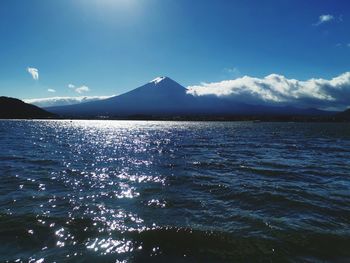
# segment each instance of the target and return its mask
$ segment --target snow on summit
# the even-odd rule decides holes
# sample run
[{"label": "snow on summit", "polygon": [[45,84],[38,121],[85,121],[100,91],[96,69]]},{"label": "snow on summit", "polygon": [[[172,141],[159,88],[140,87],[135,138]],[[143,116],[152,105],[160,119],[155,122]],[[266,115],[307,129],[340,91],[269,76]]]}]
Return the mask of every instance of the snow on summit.
[{"label": "snow on summit", "polygon": [[157,84],[164,80],[166,77],[158,77],[156,78],[149,82],[152,83]]}]

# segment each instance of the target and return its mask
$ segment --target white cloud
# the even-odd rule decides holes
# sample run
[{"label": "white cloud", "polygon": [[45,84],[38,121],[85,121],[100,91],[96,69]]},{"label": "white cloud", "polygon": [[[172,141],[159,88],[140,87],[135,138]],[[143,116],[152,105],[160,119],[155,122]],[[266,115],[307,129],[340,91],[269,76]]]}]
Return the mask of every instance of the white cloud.
[{"label": "white cloud", "polygon": [[90,91],[90,89],[86,86],[83,85],[83,86],[75,88],[75,91],[80,94],[86,92]]},{"label": "white cloud", "polygon": [[31,75],[34,80],[38,80],[39,78],[39,72],[37,68],[28,67],[27,70],[28,73],[31,74]]},{"label": "white cloud", "polygon": [[197,96],[214,96],[242,102],[254,104],[260,104],[291,105],[299,107],[314,107],[326,109],[329,108],[337,108],[342,109],[350,106],[350,71],[329,80],[323,79],[311,79],[304,81],[293,79],[289,79],[282,75],[272,74],[262,78],[257,78],[246,76],[240,78],[218,82],[210,83],[202,83],[201,85],[189,86],[187,93]]},{"label": "white cloud", "polygon": [[47,107],[56,106],[71,105],[86,102],[95,101],[109,98],[114,96],[116,95],[111,95],[113,96],[90,96],[66,97],[57,97],[43,98],[25,99],[23,100],[27,103],[33,104],[40,107]]},{"label": "white cloud", "polygon": [[326,14],[324,15],[319,16],[318,22],[313,25],[317,25],[316,26],[329,22],[330,22],[336,18],[334,16],[329,14]]},{"label": "white cloud", "polygon": [[57,90],[49,88],[47,91],[53,93],[57,92],[55,91]]},{"label": "white cloud", "polygon": [[84,85],[79,87],[75,85],[70,83],[69,85],[68,83],[68,88],[72,89],[76,92],[80,94],[82,94],[82,93],[90,91],[90,89],[86,86]]},{"label": "white cloud", "polygon": [[334,16],[332,15],[327,14],[329,15],[321,15],[319,18],[319,22],[324,23],[324,22],[328,22],[334,19]]}]

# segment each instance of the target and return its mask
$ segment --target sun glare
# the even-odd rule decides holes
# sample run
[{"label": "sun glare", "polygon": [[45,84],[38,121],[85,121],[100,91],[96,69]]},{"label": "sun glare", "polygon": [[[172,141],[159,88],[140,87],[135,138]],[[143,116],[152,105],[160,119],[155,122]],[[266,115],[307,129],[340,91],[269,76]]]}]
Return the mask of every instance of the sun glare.
[{"label": "sun glare", "polygon": [[122,9],[131,7],[135,5],[135,0],[93,0],[94,4],[99,7],[109,8],[118,9]]},{"label": "sun glare", "polygon": [[141,3],[136,0],[94,0],[84,1],[80,0],[75,3],[79,9],[85,12],[92,14],[94,13],[104,21],[110,21],[116,19],[123,19],[127,18],[128,19],[135,18],[136,14],[140,14],[141,7]]}]

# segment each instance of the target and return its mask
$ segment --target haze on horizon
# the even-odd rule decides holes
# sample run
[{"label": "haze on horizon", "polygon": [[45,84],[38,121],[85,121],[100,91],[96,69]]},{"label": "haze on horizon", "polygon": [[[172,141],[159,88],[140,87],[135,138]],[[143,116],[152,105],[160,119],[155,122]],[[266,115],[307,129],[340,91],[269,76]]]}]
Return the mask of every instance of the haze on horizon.
[{"label": "haze on horizon", "polygon": [[0,94],[49,104],[78,102],[104,98],[131,90],[144,84],[158,76],[168,76],[188,88],[188,92],[195,96],[214,95],[248,103],[263,104],[290,104],[301,107],[315,107],[325,109],[344,109],[349,107],[350,89],[350,3],[346,1],[301,1],[276,0],[260,1],[256,0],[240,1],[210,1],[112,0],[42,1],[38,0],[28,1],[13,0],[0,3],[0,33],[2,37],[0,44],[0,54],[2,65],[0,72]]}]

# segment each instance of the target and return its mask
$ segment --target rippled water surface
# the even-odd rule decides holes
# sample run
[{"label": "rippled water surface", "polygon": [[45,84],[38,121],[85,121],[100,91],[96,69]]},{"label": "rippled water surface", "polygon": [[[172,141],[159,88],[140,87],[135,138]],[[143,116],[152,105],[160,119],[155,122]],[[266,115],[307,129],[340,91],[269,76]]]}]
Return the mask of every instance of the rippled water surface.
[{"label": "rippled water surface", "polygon": [[49,262],[268,262],[350,262],[350,124],[345,124],[220,122],[157,122],[115,121],[0,121],[0,261]]}]

